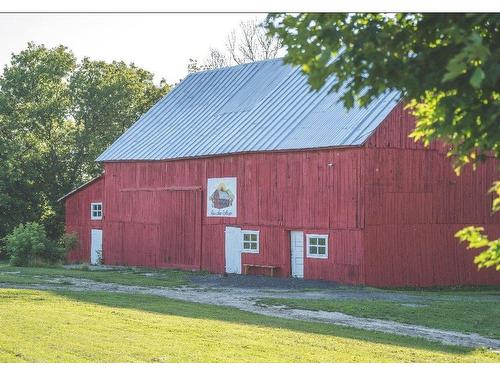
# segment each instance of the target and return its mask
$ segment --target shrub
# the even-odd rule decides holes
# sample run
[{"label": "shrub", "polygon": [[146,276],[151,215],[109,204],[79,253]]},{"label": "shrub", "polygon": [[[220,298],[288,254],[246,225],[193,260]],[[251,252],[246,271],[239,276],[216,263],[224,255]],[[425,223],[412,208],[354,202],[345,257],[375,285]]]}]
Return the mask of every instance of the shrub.
[{"label": "shrub", "polygon": [[78,233],[75,232],[71,233],[64,233],[60,238],[58,242],[58,247],[61,252],[60,256],[60,260],[64,260],[68,252],[78,246],[79,243],[77,234]]},{"label": "shrub", "polygon": [[5,237],[5,249],[12,265],[19,266],[29,266],[43,264],[48,264],[52,265],[57,263],[63,261],[68,251],[72,248],[76,246],[77,240],[75,234],[65,234],[56,242],[49,239],[43,226],[37,223],[21,224],[13,230],[14,231]]}]

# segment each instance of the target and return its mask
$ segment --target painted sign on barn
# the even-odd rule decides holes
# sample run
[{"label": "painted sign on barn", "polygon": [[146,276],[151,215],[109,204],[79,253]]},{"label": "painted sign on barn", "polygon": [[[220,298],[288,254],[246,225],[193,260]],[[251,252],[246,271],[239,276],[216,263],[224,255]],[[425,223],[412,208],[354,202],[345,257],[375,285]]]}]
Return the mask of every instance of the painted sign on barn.
[{"label": "painted sign on barn", "polygon": [[207,184],[207,193],[208,197],[207,202],[207,216],[212,217],[237,217],[237,177],[227,177],[225,178],[209,178]]}]

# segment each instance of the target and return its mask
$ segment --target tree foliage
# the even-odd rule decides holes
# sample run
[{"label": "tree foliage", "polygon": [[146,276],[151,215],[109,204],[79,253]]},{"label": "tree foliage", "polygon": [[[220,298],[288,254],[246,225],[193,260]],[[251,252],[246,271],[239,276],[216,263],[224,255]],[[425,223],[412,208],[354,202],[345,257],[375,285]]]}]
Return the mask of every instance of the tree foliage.
[{"label": "tree foliage", "polygon": [[57,242],[48,238],[45,228],[41,224],[35,223],[26,223],[18,226],[9,234],[5,238],[6,245],[5,246],[11,264],[17,266],[29,266],[45,264],[53,265],[64,260],[67,252],[76,246],[78,242],[76,234],[64,234]]},{"label": "tree foliage", "polygon": [[[101,167],[92,161],[170,89],[163,80],[158,88],[153,82],[153,74],[132,64],[128,65],[123,62],[114,62],[110,64],[102,61],[93,61],[85,57],[69,81],[72,102],[71,113],[77,127],[75,136],[77,156],[73,168],[77,177],[80,173],[93,178],[99,171]],[[88,155],[87,163],[80,164],[83,155]]]},{"label": "tree foliage", "polygon": [[[410,136],[427,144],[436,140],[442,141],[452,146],[449,153],[458,174],[461,167],[469,163],[474,165],[490,155],[498,158],[500,154],[500,92],[500,16],[493,14],[414,14],[410,13],[386,14],[314,14],[302,13],[297,15],[281,14],[270,14],[266,20],[266,25],[271,35],[280,38],[287,49],[286,62],[301,66],[312,88],[318,89],[327,84],[334,92],[345,86],[345,93],[341,99],[347,108],[357,103],[364,107],[386,90],[397,90],[408,102],[408,107],[416,117],[416,127]],[[472,248],[488,248],[489,257],[483,253],[475,259],[478,264],[485,267],[500,263],[498,240],[489,241],[479,228],[468,228],[457,235],[463,240],[467,240]],[[499,194],[500,190],[497,183],[495,191]]]},{"label": "tree foliage", "polygon": [[107,63],[86,58],[79,63],[73,53],[64,46],[51,48],[31,43],[19,54],[13,54],[9,65],[5,67],[0,78],[0,200],[3,209],[0,215],[0,237],[11,231],[14,226],[26,221],[41,221],[46,227],[50,237],[57,238],[63,229],[62,206],[56,201],[64,194],[100,172],[100,166],[93,161],[108,145],[155,102],[168,91],[169,87],[163,81],[159,87],[154,84],[152,74],[135,66],[119,62]]}]

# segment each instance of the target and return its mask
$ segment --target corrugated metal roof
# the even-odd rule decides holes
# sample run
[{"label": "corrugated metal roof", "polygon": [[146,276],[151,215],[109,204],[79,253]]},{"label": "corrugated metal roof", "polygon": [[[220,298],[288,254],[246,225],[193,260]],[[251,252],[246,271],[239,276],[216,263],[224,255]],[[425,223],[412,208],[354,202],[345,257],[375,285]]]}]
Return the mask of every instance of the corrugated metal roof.
[{"label": "corrugated metal roof", "polygon": [[311,90],[299,68],[283,64],[282,59],[273,59],[226,68],[190,74],[176,87],[156,104],[106,150],[96,161],[137,160],[159,160],[247,152],[313,148],[337,146],[354,146],[362,144],[395,106],[400,97],[398,92],[389,92],[376,99],[366,108],[356,107],[348,111],[337,101],[343,93],[328,93],[332,81],[317,92]]}]

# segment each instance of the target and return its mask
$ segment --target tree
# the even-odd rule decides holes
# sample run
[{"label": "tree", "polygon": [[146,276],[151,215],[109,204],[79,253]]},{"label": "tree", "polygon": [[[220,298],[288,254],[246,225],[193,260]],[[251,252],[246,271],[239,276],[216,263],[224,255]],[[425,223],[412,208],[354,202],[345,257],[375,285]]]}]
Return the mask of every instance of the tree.
[{"label": "tree", "polygon": [[210,48],[208,57],[204,61],[204,63],[200,63],[197,59],[190,58],[189,62],[187,67],[188,73],[192,73],[202,71],[216,69],[225,67],[230,66],[224,55],[220,51],[216,49]]},{"label": "tree", "polygon": [[225,54],[219,50],[214,48],[209,48],[209,52],[207,57],[205,60],[205,65],[209,67],[211,68],[209,69],[216,69],[225,67],[229,66],[229,62]]},{"label": "tree", "polygon": [[[386,90],[398,90],[408,102],[408,107],[416,117],[416,127],[411,136],[416,141],[421,140],[427,146],[433,141],[438,140],[453,146],[449,153],[457,174],[465,164],[475,165],[489,155],[499,158],[500,154],[500,133],[498,124],[500,111],[500,16],[493,14],[449,14],[445,15],[400,13],[392,15],[355,13],[351,14],[312,14],[303,13],[296,15],[270,14],[265,21],[270,35],[280,38],[287,49],[286,62],[301,66],[312,88],[318,89],[329,82],[332,91],[337,91],[342,87],[347,88],[341,100],[348,109],[356,103],[365,106]],[[500,240],[488,240],[480,228],[468,227],[456,234],[458,238],[469,243],[470,248],[488,248],[474,260],[480,267],[496,266],[500,270]],[[500,183],[497,182],[491,190],[500,198]],[[332,75],[336,77],[333,82],[328,80]],[[498,202],[493,210],[500,210]]]},{"label": "tree", "polygon": [[187,67],[188,73],[192,73],[204,70],[206,70],[206,69],[203,64],[200,66],[198,59],[196,59],[190,58]]},{"label": "tree", "polygon": [[24,168],[24,161],[12,157],[16,151],[12,144],[6,140],[5,127],[0,127],[0,168],[0,206],[3,212],[0,219],[0,238],[2,238],[13,228],[19,223],[26,221],[34,220],[42,216],[39,210],[42,200],[35,187],[36,183],[31,170]]},{"label": "tree", "polygon": [[197,59],[190,59],[188,66],[188,73],[227,67],[233,64],[237,65],[277,57],[282,47],[281,39],[269,35],[261,22],[257,19],[246,21],[241,21],[238,28],[232,30],[226,37],[226,52],[215,48],[210,48],[207,56],[201,65]]},{"label": "tree", "polygon": [[227,37],[226,43],[226,47],[229,53],[230,58],[234,63],[239,64],[273,58],[277,57],[282,45],[280,38],[268,34],[265,28],[256,18],[252,20],[240,22],[239,29],[233,29]]},{"label": "tree", "polygon": [[75,144],[72,169],[74,177],[83,176],[87,179],[100,173],[100,166],[94,162],[95,158],[157,101],[169,91],[170,87],[163,80],[157,88],[153,81],[153,74],[132,64],[128,65],[123,62],[116,62],[108,63],[101,61],[93,61],[86,57],[72,74],[69,84],[72,102],[71,113],[76,125]]},{"label": "tree", "polygon": [[[55,214],[54,206],[49,202],[55,202],[60,192],[59,187],[68,187],[63,174],[71,146],[71,132],[75,129],[68,125],[67,118],[69,114],[70,98],[67,82],[76,65],[76,59],[66,48],[61,46],[50,50],[30,44],[21,53],[12,56],[10,67],[6,67],[0,80],[0,102],[1,124],[9,153],[3,155],[2,163],[10,166],[10,173],[0,177],[12,200],[14,211],[2,211],[2,231],[7,232],[11,229],[8,224],[20,224],[12,221],[11,217],[31,219],[35,217],[47,224],[49,230],[58,231],[54,222]],[[32,197],[27,201],[36,206],[28,207],[18,199],[20,193],[12,192],[19,184],[23,195]],[[26,214],[18,210],[27,209]]]},{"label": "tree", "polygon": [[30,42],[26,49],[12,56],[10,65],[6,66],[0,78],[0,179],[0,201],[5,208],[0,214],[0,238],[21,222],[41,221],[45,226],[51,238],[58,238],[63,229],[62,205],[56,200],[86,180],[99,174],[101,169],[94,161],[96,156],[167,91],[169,87],[163,83],[158,87],[152,82],[152,74],[134,66],[119,62],[107,63],[85,59],[79,65],[72,52],[63,46],[50,49]]}]

